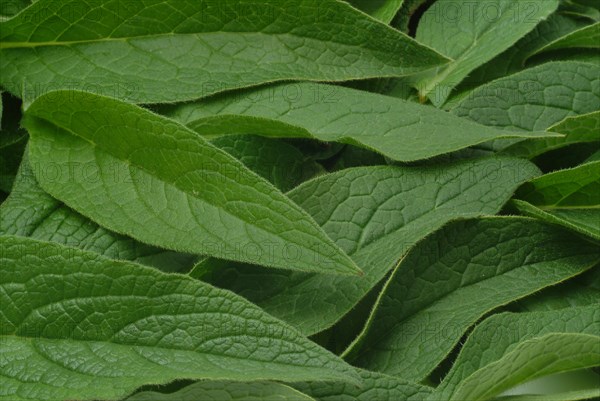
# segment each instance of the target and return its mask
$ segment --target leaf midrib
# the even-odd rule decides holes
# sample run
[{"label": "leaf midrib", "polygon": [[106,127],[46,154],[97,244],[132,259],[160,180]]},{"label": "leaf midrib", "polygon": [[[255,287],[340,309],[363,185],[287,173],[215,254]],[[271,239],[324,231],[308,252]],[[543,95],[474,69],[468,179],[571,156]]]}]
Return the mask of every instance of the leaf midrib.
[{"label": "leaf midrib", "polygon": [[[198,195],[202,192],[198,190],[198,194],[191,193],[177,186],[175,182],[171,183],[152,173],[143,167],[137,164],[133,164],[128,160],[121,159],[89,139],[76,134],[75,132],[38,115],[34,115],[34,117],[44,121],[53,126],[55,126],[84,141],[90,144],[93,148],[97,149],[129,166],[134,166],[150,176],[167,185],[171,186],[184,193],[189,197],[192,197],[222,211],[234,219],[245,223],[259,230],[275,236],[279,238],[279,233],[270,231],[255,224],[254,221],[246,221],[239,217],[232,214],[224,208],[220,207],[222,205],[214,204]],[[219,150],[226,156],[237,163],[241,163],[226,152]],[[310,249],[319,255],[327,257],[331,255],[323,253]],[[292,242],[298,244],[303,248],[305,248],[303,243],[295,242]],[[186,127],[182,126],[179,128],[188,130]],[[298,208],[302,214],[302,210],[299,206]],[[315,222],[313,225],[319,226]],[[254,175],[256,173],[249,172]],[[319,249],[322,247],[316,247]]]},{"label": "leaf midrib", "polygon": [[[85,343],[104,343],[118,346],[136,348],[155,350],[157,349],[170,351],[187,352],[194,354],[216,356],[222,358],[228,358],[236,361],[241,360],[246,362],[250,361],[262,363],[281,365],[287,367],[294,367],[314,369],[323,369],[323,366],[314,366],[294,365],[290,363],[285,363],[273,360],[272,361],[266,360],[251,359],[228,355],[224,355],[206,352],[205,353],[192,350],[187,350],[183,349],[160,346],[155,347],[146,345],[126,344],[119,343],[106,340],[92,340],[70,339],[58,339],[35,336],[37,337],[22,336],[11,334],[8,335],[4,334],[0,335],[0,339],[4,337],[16,338],[18,340],[22,340],[30,342],[34,346],[36,340],[42,339],[47,341]],[[53,360],[49,360],[51,363],[56,364]],[[81,374],[87,374],[84,372],[77,372]],[[151,363],[158,365],[156,363],[149,361]],[[165,367],[164,365],[160,365],[158,366]]]},{"label": "leaf midrib", "polygon": [[[331,40],[325,41],[315,37],[309,36],[301,36],[290,32],[272,33],[266,33],[258,30],[256,31],[212,31],[190,32],[181,33],[171,32],[156,34],[142,35],[122,37],[104,37],[95,39],[91,39],[72,41],[63,41],[27,42],[18,42],[4,41],[0,42],[0,50],[5,49],[15,49],[44,47],[61,46],[72,46],[116,42],[125,42],[139,40],[145,40],[160,39],[164,37],[179,37],[196,36],[200,40],[200,36],[221,35],[219,34],[248,36],[255,35],[263,35],[269,37],[279,37],[288,36],[304,40],[309,40],[321,43],[334,43],[340,45],[364,49],[363,45],[349,44],[344,42],[336,41],[334,36]],[[368,49],[373,52],[376,49]],[[437,53],[433,49],[431,53]],[[440,59],[445,58],[440,55]]]}]

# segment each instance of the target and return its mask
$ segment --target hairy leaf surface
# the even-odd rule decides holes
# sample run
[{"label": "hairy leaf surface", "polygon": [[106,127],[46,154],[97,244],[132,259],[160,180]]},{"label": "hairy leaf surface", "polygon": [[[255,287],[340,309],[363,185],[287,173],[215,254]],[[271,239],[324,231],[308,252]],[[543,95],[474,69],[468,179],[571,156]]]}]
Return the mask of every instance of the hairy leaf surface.
[{"label": "hairy leaf surface", "polygon": [[190,104],[186,104],[165,110],[166,115],[188,126],[204,136],[231,134],[255,134],[273,137],[291,137],[312,138],[324,141],[336,141],[359,146],[376,151],[394,160],[411,161],[428,158],[461,149],[494,139],[512,137],[541,137],[553,134],[540,132],[504,131],[472,123],[431,107],[404,100],[343,87],[320,84],[299,83],[285,84],[250,90],[232,95],[225,95]]},{"label": "hairy leaf surface", "polygon": [[475,69],[510,47],[534,28],[542,20],[546,19],[558,6],[558,0],[539,0],[524,2],[508,0],[486,0],[474,1],[438,0],[427,10],[419,22],[416,37],[418,41],[432,47],[453,60],[434,74],[429,74],[417,84],[421,97],[427,97],[436,105],[442,105],[449,95],[451,90]]},{"label": "hairy leaf surface", "polygon": [[27,111],[27,127],[31,135],[30,153],[31,163],[55,167],[59,173],[54,179],[40,173],[36,177],[43,189],[72,208],[112,231],[130,236],[142,242],[173,250],[205,255],[287,269],[352,274],[359,271],[356,266],[317,225],[311,217],[265,180],[249,170],[239,161],[181,125],[137,107],[112,99],[82,92],[60,91],[38,98]]},{"label": "hairy leaf surface", "polygon": [[512,313],[504,313],[490,317],[477,326],[461,350],[461,352],[449,373],[437,388],[432,398],[439,399],[449,399],[460,383],[478,370],[500,359],[518,346],[522,342],[551,333],[577,333],[596,334],[600,332],[600,312],[596,305],[585,307],[577,307],[544,312]]},{"label": "hairy leaf surface", "polygon": [[353,362],[366,369],[378,371],[416,381],[423,380],[449,353],[469,327],[485,314],[498,307],[582,273],[600,261],[599,249],[567,231],[535,220],[519,218],[484,218],[453,223],[417,244],[399,264],[385,286],[365,330],[346,353]]},{"label": "hairy leaf surface", "polygon": [[14,18],[0,23],[1,84],[14,94],[36,97],[50,89],[72,89],[87,90],[137,103],[166,103],[196,99],[227,90],[281,80],[303,80],[336,81],[384,76],[400,76],[429,69],[445,62],[445,58],[407,36],[337,0],[160,0],[133,1],[105,0],[40,0]]},{"label": "hairy leaf surface", "polygon": [[168,274],[126,262],[118,262],[76,249],[20,237],[4,236],[0,238],[2,265],[0,280],[2,310],[0,317],[0,345],[3,357],[0,363],[0,398],[13,400],[102,399],[119,400],[141,385],[167,383],[176,379],[224,379],[236,381],[274,380],[289,381],[320,380],[358,381],[353,369],[333,355],[303,337],[296,331],[238,296],[181,275]]},{"label": "hairy leaf surface", "polygon": [[600,162],[590,162],[572,169],[554,172],[534,179],[520,188],[513,203],[521,212],[567,227],[600,240]]},{"label": "hairy leaf surface", "polygon": [[538,174],[537,168],[523,160],[507,158],[492,158],[425,168],[381,166],[348,169],[306,182],[289,193],[290,198],[310,213],[326,232],[364,271],[365,275],[359,278],[351,278],[269,271],[264,268],[230,265],[217,269],[212,278],[205,278],[218,286],[230,289],[256,303],[270,313],[290,323],[306,334],[314,334],[330,327],[352,309],[396,264],[413,244],[453,219],[472,217],[497,213],[521,182]]},{"label": "hairy leaf surface", "polygon": [[172,393],[162,393],[150,391],[146,391],[140,392],[126,399],[126,401],[310,401],[314,399],[297,391],[290,387],[282,384],[269,382],[240,383],[225,381],[207,381],[192,384]]}]

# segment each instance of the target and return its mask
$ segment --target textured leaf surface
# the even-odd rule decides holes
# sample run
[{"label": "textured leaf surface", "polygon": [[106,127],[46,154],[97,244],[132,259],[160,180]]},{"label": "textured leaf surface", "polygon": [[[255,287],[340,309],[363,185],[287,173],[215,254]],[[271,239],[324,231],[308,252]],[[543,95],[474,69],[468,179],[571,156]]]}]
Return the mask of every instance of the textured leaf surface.
[{"label": "textured leaf surface", "polygon": [[350,3],[357,8],[386,23],[390,23],[401,7],[405,0],[349,0]]},{"label": "textured leaf surface", "polygon": [[301,137],[352,144],[376,151],[394,160],[407,161],[419,160],[454,151],[490,140],[504,137],[547,136],[552,134],[539,132],[535,133],[518,131],[513,133],[473,124],[465,119],[460,119],[432,107],[386,96],[336,86],[308,83],[286,84],[250,90],[231,96],[226,95],[176,107],[165,112],[170,117],[186,125],[205,136],[228,134],[256,134],[274,137]]},{"label": "textured leaf surface", "polygon": [[592,367],[600,365],[600,336],[587,334],[564,333],[552,333],[545,336],[521,343],[501,359],[476,372],[463,382],[450,399],[451,401],[476,400],[486,400],[518,384],[535,378],[554,373]]},{"label": "textured leaf surface", "polygon": [[140,392],[126,399],[126,401],[309,401],[314,400],[310,397],[299,392],[290,387],[281,384],[268,382],[241,383],[222,381],[213,381],[209,382],[198,382],[185,387],[178,391],[168,394],[149,391]]},{"label": "textured leaf surface", "polygon": [[[43,191],[36,180],[26,155],[21,165],[13,190],[7,199],[0,206],[0,235],[17,235],[45,241],[49,241],[71,246],[98,253],[109,258],[133,261],[158,268],[164,271],[181,271],[190,267],[193,263],[194,257],[146,245],[124,236],[114,233],[99,226],[90,220],[69,208]],[[52,170],[42,170],[40,174],[53,174]]]},{"label": "textured leaf surface", "polygon": [[503,153],[514,156],[532,158],[549,151],[557,149],[574,144],[579,143],[600,142],[600,111],[573,117],[569,117],[547,129],[554,132],[566,135],[564,138],[553,138],[529,140],[522,141],[503,150]]},{"label": "textured leaf surface", "polygon": [[173,250],[206,255],[282,268],[350,274],[358,271],[357,267],[327,236],[307,214],[266,181],[250,171],[238,160],[207,142],[185,127],[140,108],[112,99],[75,91],[71,92],[56,92],[38,98],[27,111],[27,127],[31,135],[30,156],[32,164],[38,163],[43,167],[54,166],[59,174],[54,179],[43,174],[36,176],[43,189],[72,208],[112,231],[125,234],[142,242]]},{"label": "textured leaf surface", "polygon": [[[475,88],[493,80],[518,72],[526,68],[526,61],[539,50],[552,41],[588,25],[586,22],[579,19],[574,19],[560,13],[556,13],[551,15],[548,19],[541,22],[528,34],[508,49],[472,72],[468,77],[457,86],[456,90],[457,94],[456,97],[467,96],[469,90]],[[456,101],[453,97],[447,106]]]},{"label": "textured leaf surface", "polygon": [[317,163],[309,159],[304,155],[297,148],[282,141],[272,139],[259,136],[234,135],[215,138],[211,143],[238,159],[247,167],[272,183],[280,190],[287,191],[298,185],[305,180],[323,172],[323,168]]},{"label": "textured leaf surface", "polygon": [[3,309],[0,318],[2,358],[0,365],[0,397],[5,400],[120,399],[141,385],[166,383],[178,379],[224,379],[238,381],[269,380],[295,381],[316,380],[357,380],[354,370],[334,356],[303,337],[299,333],[238,296],[181,275],[171,275],[130,263],[114,261],[72,248],[18,237],[0,236],[2,267],[0,284]]},{"label": "textured leaf surface", "polygon": [[586,306],[598,304],[600,299],[600,264],[584,274],[561,285],[549,288],[544,290],[538,294],[528,297],[518,303],[518,307],[525,311],[548,311],[565,308]]},{"label": "textured leaf surface", "polygon": [[544,130],[570,116],[594,112],[600,109],[600,66],[586,63],[568,61],[566,62],[550,62],[491,82],[472,91],[453,111],[458,116],[465,117],[482,124],[509,130]]},{"label": "textured leaf surface", "polygon": [[87,89],[136,103],[155,103],[191,100],[226,90],[280,80],[315,80],[338,81],[362,78],[405,75],[429,69],[446,61],[443,57],[403,34],[367,16],[339,0],[153,0],[126,2],[115,0],[40,0],[13,19],[1,23],[0,48],[2,73],[0,83],[19,97],[22,91],[36,95],[50,84],[52,89]]},{"label": "textured leaf surface", "polygon": [[305,334],[313,334],[328,328],[350,311],[394,266],[413,244],[451,220],[497,213],[521,182],[538,174],[537,168],[524,160],[505,158],[493,158],[425,168],[381,166],[349,169],[315,179],[303,184],[289,193],[290,198],[310,213],[335,242],[364,270],[365,276],[353,278],[279,272],[256,267],[230,265],[217,270],[210,281],[218,286],[230,289],[250,299],[271,314],[292,324]]},{"label": "textured leaf surface", "polygon": [[593,335],[600,333],[600,310],[594,305],[586,307],[577,307],[545,312],[513,313],[504,313],[490,317],[477,326],[466,342],[452,368],[442,383],[437,388],[432,399],[449,399],[460,383],[478,370],[500,359],[512,351],[522,342],[551,333],[584,333]]},{"label": "textured leaf surface", "polygon": [[510,0],[485,0],[474,2],[470,1],[438,0],[427,10],[420,20],[416,35],[418,41],[431,47],[454,60],[434,74],[430,74],[417,85],[422,97],[428,97],[436,106],[444,103],[452,89],[475,69],[510,47],[557,9],[558,0],[539,0],[524,2],[517,2]]},{"label": "textured leaf surface", "polygon": [[521,212],[555,223],[560,224],[600,240],[600,162],[590,162],[572,169],[559,171],[539,177],[524,185],[517,193],[516,199],[513,203]]},{"label": "textured leaf surface", "polygon": [[432,392],[430,387],[408,382],[399,378],[385,375],[379,373],[366,371],[358,369],[357,371],[360,376],[362,381],[362,385],[349,385],[342,383],[303,383],[295,384],[294,387],[311,396],[318,401],[397,401],[401,400],[406,401],[423,401]]},{"label": "textured leaf surface", "polygon": [[596,23],[571,33],[550,43],[541,49],[540,49],[538,53],[544,52],[546,51],[567,48],[575,48],[579,47],[588,48],[600,48],[600,23]]},{"label": "textured leaf surface", "polygon": [[346,354],[359,366],[416,381],[423,380],[449,353],[469,327],[488,312],[498,307],[584,272],[600,260],[600,253],[597,247],[584,241],[569,232],[538,221],[520,218],[487,218],[457,222],[440,230],[416,245],[400,263],[386,284],[364,332]]}]

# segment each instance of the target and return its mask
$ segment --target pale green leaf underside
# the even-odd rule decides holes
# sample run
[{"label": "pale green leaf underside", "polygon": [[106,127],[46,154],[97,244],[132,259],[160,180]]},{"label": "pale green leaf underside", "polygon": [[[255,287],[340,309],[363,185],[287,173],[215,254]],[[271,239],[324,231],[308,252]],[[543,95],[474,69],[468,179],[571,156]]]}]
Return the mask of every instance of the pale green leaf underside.
[{"label": "pale green leaf underside", "polygon": [[448,354],[459,341],[462,335],[485,314],[498,307],[575,276],[594,266],[600,259],[598,248],[565,230],[531,219],[505,217],[460,221],[447,226],[416,245],[400,263],[385,286],[365,330],[346,353],[357,366],[417,381],[423,380]]},{"label": "pale green leaf underside", "polygon": [[352,168],[314,179],[301,185],[288,194],[292,200],[309,212],[325,231],[366,272],[362,278],[351,278],[268,270],[260,267],[229,265],[219,270],[210,282],[219,286],[230,289],[256,303],[269,313],[290,323],[306,334],[313,334],[330,327],[347,313],[390,271],[413,244],[451,220],[497,213],[518,186],[528,178],[540,174],[535,166],[524,160],[505,158],[486,159],[422,168],[383,166]]},{"label": "pale green leaf underside", "polygon": [[521,212],[553,223],[560,224],[572,229],[600,240],[600,161],[587,163],[571,169],[554,172],[534,179],[520,188],[513,203]]},{"label": "pale green leaf underside", "polygon": [[524,2],[509,0],[482,0],[475,2],[467,0],[460,1],[452,0],[438,0],[427,10],[419,22],[416,37],[418,41],[435,49],[454,60],[434,74],[429,74],[417,84],[421,97],[428,97],[436,105],[442,105],[453,89],[475,69],[507,49],[532,30],[540,21],[545,19],[557,9],[558,0],[539,0]]},{"label": "pale green leaf underside", "polygon": [[405,1],[403,0],[348,0],[350,4],[381,21],[389,24],[400,9]]},{"label": "pale green leaf underside", "polygon": [[127,262],[118,262],[76,249],[20,237],[2,236],[0,240],[3,261],[0,282],[2,310],[0,317],[0,345],[3,357],[0,361],[0,399],[9,400],[120,399],[141,385],[166,383],[178,379],[203,379],[244,381],[267,380],[295,381],[318,380],[356,380],[355,371],[333,355],[303,337],[296,331],[238,296],[184,276],[164,273]]},{"label": "pale green leaf underside", "polygon": [[600,108],[600,66],[581,62],[567,61],[563,62],[549,62],[491,82],[473,90],[452,112],[461,117],[466,117],[481,124],[512,131],[517,130],[533,131],[546,129],[570,116],[595,112]]},{"label": "pale green leaf underside", "polygon": [[41,187],[54,197],[102,226],[145,243],[173,250],[287,269],[349,274],[358,272],[358,268],[327,236],[307,213],[292,202],[268,182],[249,170],[238,160],[207,142],[197,134],[170,120],[140,108],[112,99],[81,92],[61,91],[39,97],[27,111],[26,125],[31,135],[29,160],[43,169],[51,166],[60,173],[55,179],[33,169]]},{"label": "pale green leaf underside", "polygon": [[523,157],[532,158],[549,151],[557,149],[578,143],[583,143],[600,142],[600,111],[590,113],[566,118],[562,121],[548,128],[549,131],[567,135],[563,138],[533,139],[525,140],[504,149],[502,153],[518,157]]},{"label": "pale green leaf underside", "polygon": [[283,84],[250,90],[232,95],[223,95],[197,102],[165,109],[166,115],[186,125],[205,136],[229,134],[255,134],[273,137],[296,137],[313,138],[325,141],[336,141],[359,146],[376,151],[394,160],[411,161],[428,158],[461,149],[494,139],[512,137],[533,137],[556,136],[556,134],[540,132],[504,131],[472,123],[431,107],[404,100],[343,87],[311,83]]},{"label": "pale green leaf underside", "polygon": [[206,382],[198,382],[172,393],[163,393],[148,391],[140,392],[126,399],[126,401],[310,401],[314,399],[292,388],[282,384],[269,382],[240,383],[224,381],[208,381]]},{"label": "pale green leaf underside", "polygon": [[566,35],[552,42],[540,49],[537,53],[541,53],[547,51],[568,48],[600,48],[600,22],[593,24]]},{"label": "pale green leaf underside", "polygon": [[487,400],[520,383],[539,377],[555,373],[592,367],[600,365],[600,336],[587,334],[565,333],[552,333],[541,337],[532,339],[519,344],[509,353],[499,360],[479,370],[463,381],[455,393],[451,396],[450,401],[476,400]]},{"label": "pale green leaf underside", "polygon": [[432,391],[431,387],[424,386],[419,384],[407,382],[403,379],[374,372],[357,369],[357,372],[360,376],[362,382],[361,385],[348,385],[344,383],[304,383],[294,384],[294,387],[311,396],[318,401],[423,401]]},{"label": "pale green leaf underside", "polygon": [[520,313],[504,313],[490,317],[477,326],[466,342],[452,368],[441,384],[437,388],[432,399],[449,399],[460,383],[478,370],[500,359],[510,352],[522,342],[552,333],[574,333],[597,334],[600,330],[600,311],[595,304],[587,307],[573,307],[552,311]]},{"label": "pale green leaf underside", "polygon": [[281,80],[343,81],[351,79],[406,75],[429,69],[446,61],[443,57],[412,39],[340,1],[328,0],[153,0],[126,2],[115,0],[40,0],[13,19],[0,23],[1,84],[17,96],[27,96],[26,102],[50,89],[84,89],[138,103],[165,103],[196,99],[227,90]]}]

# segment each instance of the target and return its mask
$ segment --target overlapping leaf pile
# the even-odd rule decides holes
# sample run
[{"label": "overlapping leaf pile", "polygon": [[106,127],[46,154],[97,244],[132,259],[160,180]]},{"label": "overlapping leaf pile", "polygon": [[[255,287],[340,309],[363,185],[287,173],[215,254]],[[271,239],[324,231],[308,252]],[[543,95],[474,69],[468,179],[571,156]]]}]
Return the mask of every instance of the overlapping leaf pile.
[{"label": "overlapping leaf pile", "polygon": [[109,400],[149,401],[250,400],[572,401],[599,397],[600,335],[600,6],[588,0],[436,0],[16,0],[2,3],[0,27],[0,84],[2,89],[0,147],[0,401]]}]

